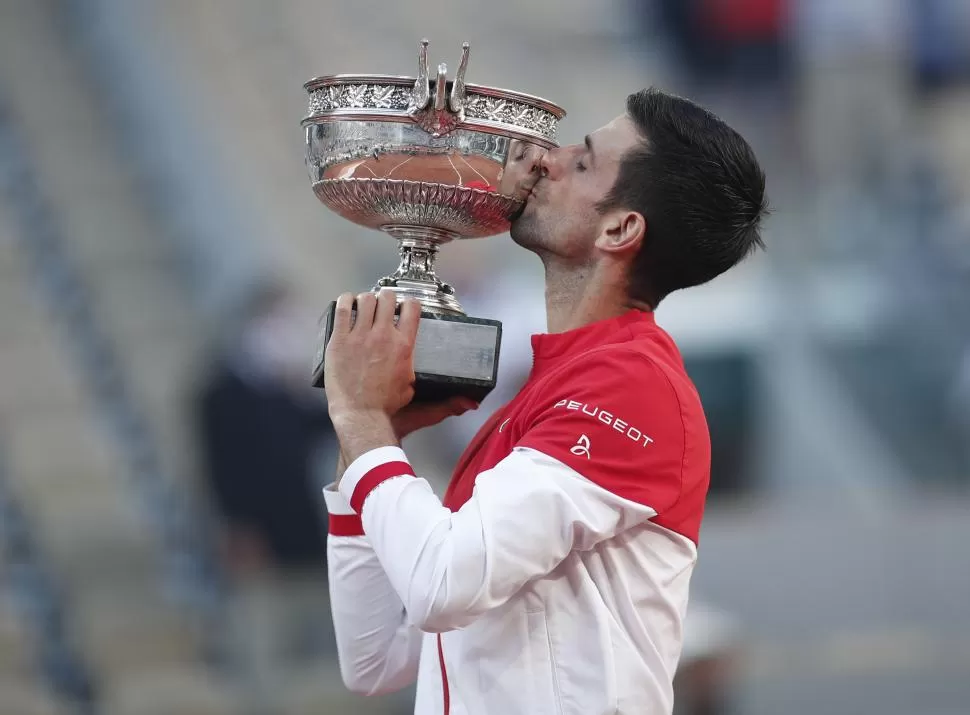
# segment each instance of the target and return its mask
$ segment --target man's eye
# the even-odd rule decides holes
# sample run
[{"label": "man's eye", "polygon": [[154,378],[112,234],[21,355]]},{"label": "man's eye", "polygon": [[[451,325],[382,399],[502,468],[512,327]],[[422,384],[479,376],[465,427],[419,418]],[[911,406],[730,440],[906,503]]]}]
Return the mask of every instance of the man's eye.
[{"label": "man's eye", "polygon": [[586,171],[587,167],[586,166],[582,161],[583,160],[579,160],[576,165],[576,169],[581,172],[582,172]]}]

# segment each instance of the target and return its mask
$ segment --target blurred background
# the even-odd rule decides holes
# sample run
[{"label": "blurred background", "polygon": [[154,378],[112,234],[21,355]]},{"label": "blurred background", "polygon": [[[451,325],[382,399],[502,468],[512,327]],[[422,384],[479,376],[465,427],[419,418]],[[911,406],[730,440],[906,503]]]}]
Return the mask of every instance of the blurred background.
[{"label": "blurred background", "polygon": [[[335,449],[322,394],[305,387],[318,316],[339,292],[366,289],[397,265],[393,241],[338,220],[313,198],[303,164],[304,81],[321,73],[415,73],[417,41],[429,37],[431,60],[456,65],[462,40],[472,43],[468,80],[543,95],[569,110],[559,138],[570,144],[622,111],[626,94],[652,84],[700,100],[748,137],[766,168],[773,212],[766,229],[768,251],[710,284],[667,299],[657,317],[679,342],[708,412],[714,447],[713,481],[677,693],[681,713],[947,715],[970,713],[970,2],[959,0],[580,0],[470,3],[280,0],[0,0],[0,714],[408,713],[411,693],[370,700],[347,695],[339,681],[327,601],[324,551],[326,523],[318,488],[330,479]],[[505,320],[501,387],[478,411],[409,439],[408,454],[441,489],[457,456],[478,423],[515,390],[530,365],[528,334],[544,330],[541,265],[504,236],[445,247],[438,274],[455,285],[468,313]]]}]

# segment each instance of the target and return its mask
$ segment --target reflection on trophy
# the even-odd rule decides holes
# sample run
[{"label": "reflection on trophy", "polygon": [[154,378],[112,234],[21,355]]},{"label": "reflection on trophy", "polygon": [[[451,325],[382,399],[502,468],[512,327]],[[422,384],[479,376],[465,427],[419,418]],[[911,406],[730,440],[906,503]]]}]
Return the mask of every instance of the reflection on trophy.
[{"label": "reflection on trophy", "polygon": [[[433,401],[460,394],[481,401],[495,385],[502,326],[498,321],[466,316],[452,287],[435,276],[434,263],[440,246],[455,239],[486,237],[505,232],[527,197],[538,175],[538,161],[546,150],[556,145],[555,132],[565,110],[547,101],[523,93],[464,83],[470,48],[465,42],[455,80],[447,80],[447,66],[440,64],[435,77],[428,73],[427,40],[421,42],[417,78],[385,75],[327,75],[305,83],[309,96],[309,115],[303,121],[307,145],[306,160],[314,192],[329,209],[357,224],[385,232],[397,240],[401,259],[396,272],[379,280],[373,290],[394,289],[399,301],[415,297],[423,307],[414,358],[416,400]],[[313,385],[323,387],[323,351],[332,331],[334,302],[328,311],[315,362]]]}]

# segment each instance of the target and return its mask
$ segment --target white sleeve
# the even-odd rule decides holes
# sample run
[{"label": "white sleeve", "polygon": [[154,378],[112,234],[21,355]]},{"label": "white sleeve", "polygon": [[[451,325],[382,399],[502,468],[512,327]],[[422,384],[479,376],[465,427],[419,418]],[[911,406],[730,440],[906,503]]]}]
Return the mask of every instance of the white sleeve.
[{"label": "white sleeve", "polygon": [[384,446],[362,455],[347,468],[338,489],[361,518],[363,529],[392,586],[400,598],[411,623],[426,632],[442,632],[466,626],[483,613],[503,604],[529,581],[549,573],[573,550],[585,550],[656,515],[655,509],[623,498],[597,485],[563,463],[534,449],[518,447],[495,467],[478,475],[472,498],[455,513],[444,507],[426,480],[415,477],[402,449]]},{"label": "white sleeve", "polygon": [[331,487],[326,487],[324,495],[331,522],[331,532],[327,541],[328,572],[331,604],[341,675],[344,683],[351,691],[365,695],[383,694],[402,689],[416,680],[423,633],[407,622],[403,604],[391,585],[366,536],[351,524],[358,519],[344,497]]}]

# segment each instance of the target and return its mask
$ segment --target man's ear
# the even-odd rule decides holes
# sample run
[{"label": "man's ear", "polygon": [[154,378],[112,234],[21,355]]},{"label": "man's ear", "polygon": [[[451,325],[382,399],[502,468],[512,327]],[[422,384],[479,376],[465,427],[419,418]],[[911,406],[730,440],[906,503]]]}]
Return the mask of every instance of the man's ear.
[{"label": "man's ear", "polygon": [[604,218],[599,235],[594,244],[598,249],[610,253],[637,252],[645,238],[646,230],[646,221],[642,214],[637,212],[616,210],[608,213]]}]

